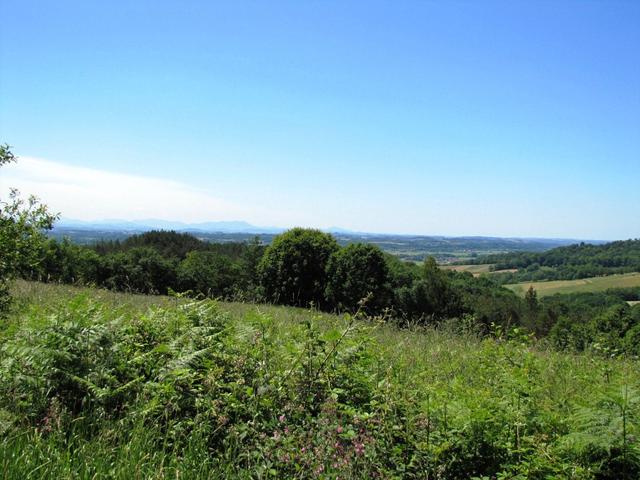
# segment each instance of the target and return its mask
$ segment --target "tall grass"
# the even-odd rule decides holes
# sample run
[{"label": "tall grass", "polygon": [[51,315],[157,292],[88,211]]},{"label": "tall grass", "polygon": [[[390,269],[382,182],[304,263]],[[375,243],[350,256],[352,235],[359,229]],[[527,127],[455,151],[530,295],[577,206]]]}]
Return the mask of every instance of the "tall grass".
[{"label": "tall grass", "polygon": [[638,432],[640,374],[634,361],[554,352],[515,331],[482,338],[474,334],[474,326],[399,329],[372,319],[333,316],[299,309],[136,296],[22,283],[15,287],[21,301],[0,332],[0,478],[429,478],[437,479],[516,478],[633,479],[640,475]]}]

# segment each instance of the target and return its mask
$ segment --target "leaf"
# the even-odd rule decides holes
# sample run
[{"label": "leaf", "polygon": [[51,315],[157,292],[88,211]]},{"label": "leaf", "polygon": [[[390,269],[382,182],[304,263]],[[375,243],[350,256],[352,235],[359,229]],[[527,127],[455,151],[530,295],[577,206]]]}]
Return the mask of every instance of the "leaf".
[{"label": "leaf", "polygon": [[332,329],[322,334],[322,339],[328,342],[335,342],[339,340],[342,336],[342,332],[336,329]]}]

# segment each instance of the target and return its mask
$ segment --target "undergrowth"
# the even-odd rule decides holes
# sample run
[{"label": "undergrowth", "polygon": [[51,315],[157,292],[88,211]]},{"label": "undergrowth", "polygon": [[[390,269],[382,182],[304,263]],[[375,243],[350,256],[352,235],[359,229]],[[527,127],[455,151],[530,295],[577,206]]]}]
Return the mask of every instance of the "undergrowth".
[{"label": "undergrowth", "polygon": [[6,479],[55,478],[240,478],[633,479],[640,477],[639,418],[640,400],[637,362],[594,355],[571,355],[548,351],[517,332],[496,332],[492,339],[474,336],[472,326],[463,333],[445,329],[396,329],[367,318],[329,316],[310,311],[254,307],[226,309],[212,301],[184,301],[141,309],[105,302],[87,293],[48,304],[29,303],[3,322],[0,337],[0,477]]}]

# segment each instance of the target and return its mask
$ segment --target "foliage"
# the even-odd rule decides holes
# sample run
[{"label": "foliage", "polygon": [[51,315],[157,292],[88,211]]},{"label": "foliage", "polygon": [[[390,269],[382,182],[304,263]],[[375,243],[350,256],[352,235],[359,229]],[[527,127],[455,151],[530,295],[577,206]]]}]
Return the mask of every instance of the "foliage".
[{"label": "foliage", "polygon": [[221,256],[209,251],[191,251],[179,265],[177,272],[177,283],[180,291],[191,291],[195,293],[212,297],[219,297],[228,298],[232,296],[233,292],[242,286],[238,283],[241,277],[238,265],[233,263],[229,257]]},{"label": "foliage", "polygon": [[512,478],[637,479],[640,460],[638,445],[640,376],[635,362],[589,354],[578,356],[549,352],[522,333],[498,328],[486,339],[430,328],[399,329],[350,316],[338,317],[295,309],[183,300],[170,307],[137,308],[133,303],[145,298],[112,293],[117,309],[85,295],[67,299],[57,289],[44,303],[31,303],[8,319],[0,332],[0,468],[4,478],[223,478],[434,478],[443,480],[477,478]]},{"label": "foliage", "polygon": [[126,251],[107,256],[101,264],[99,275],[100,283],[115,290],[119,290],[143,293],[155,293],[166,294],[170,288],[176,284],[176,269],[175,260],[161,256],[155,249],[148,247],[136,247]]},{"label": "foliage", "polygon": [[493,264],[493,270],[518,269],[518,272],[496,273],[496,278],[503,284],[531,281],[548,280],[569,280],[606,275],[636,272],[640,272],[640,239],[630,239],[598,245],[583,243],[555,248],[544,252],[522,252],[484,256],[477,259],[473,263],[482,263]]},{"label": "foliage", "polygon": [[435,320],[460,316],[464,311],[462,305],[462,300],[458,292],[453,289],[451,282],[447,274],[438,268],[433,257],[428,257],[424,262],[420,275],[408,286],[398,289],[396,293],[396,306],[405,318],[424,320],[430,319]]},{"label": "foliage", "polygon": [[326,269],[330,258],[339,248],[337,243],[331,235],[312,229],[294,228],[275,238],[270,246],[266,250],[259,266],[259,273],[264,293],[267,299],[276,303],[299,306],[323,305],[327,279]]},{"label": "foliage", "polygon": [[51,240],[41,246],[38,264],[21,270],[22,277],[46,281],[101,286],[120,291],[147,293],[189,292],[195,296],[300,305],[313,305],[320,310],[354,312],[366,296],[366,313],[382,314],[403,324],[436,324],[444,321],[461,329],[467,328],[467,319],[472,318],[476,330],[487,334],[494,324],[504,328],[523,327],[540,338],[550,335],[555,347],[572,349],[599,348],[605,355],[611,347],[618,353],[637,352],[637,330],[621,326],[621,331],[606,334],[597,326],[590,323],[613,305],[623,307],[627,302],[640,299],[640,288],[616,289],[598,293],[545,296],[532,289],[522,299],[498,283],[494,274],[475,277],[468,272],[440,269],[432,257],[420,265],[401,261],[372,245],[355,243],[340,248],[331,235],[312,230],[295,229],[279,237],[266,249],[256,237],[249,243],[209,244],[187,234],[157,231],[131,237],[123,242],[104,242],[92,247],[75,245],[68,241]]},{"label": "foliage", "polygon": [[[26,199],[22,198],[17,189],[11,189],[8,200],[4,201],[0,200],[0,314],[6,310],[10,301],[8,291],[7,282],[23,271],[36,267],[40,259],[41,246],[45,240],[42,230],[51,228],[53,223],[57,216],[50,213],[46,206],[40,203],[36,197],[31,196]],[[0,145],[0,167],[8,163],[14,162],[15,158],[8,145]]]},{"label": "foliage", "polygon": [[384,308],[389,306],[390,298],[389,273],[387,263],[383,253],[378,247],[371,245],[358,243],[349,245],[333,253],[327,264],[327,277],[326,298],[329,305],[335,306],[339,311],[356,312],[363,299],[367,298],[366,307],[367,311],[373,314],[380,313]]},{"label": "foliage", "polygon": [[133,248],[146,247],[150,247],[156,250],[164,257],[170,258],[175,257],[179,259],[184,259],[189,252],[199,250],[207,250],[208,244],[200,240],[191,234],[172,231],[162,231],[154,230],[137,235],[133,235],[129,237],[122,242],[118,241],[101,241],[95,245],[95,249],[102,255],[110,253],[125,251]]}]

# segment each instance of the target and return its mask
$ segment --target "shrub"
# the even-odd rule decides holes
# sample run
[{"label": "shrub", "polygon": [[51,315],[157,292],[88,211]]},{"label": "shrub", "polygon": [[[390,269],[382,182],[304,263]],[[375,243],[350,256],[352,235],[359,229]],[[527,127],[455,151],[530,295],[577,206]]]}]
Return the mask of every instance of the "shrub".
[{"label": "shrub", "polygon": [[365,307],[367,312],[371,314],[379,313],[384,308],[390,305],[390,297],[389,274],[387,264],[383,252],[374,245],[357,243],[349,245],[333,253],[329,260],[327,267],[328,280],[326,290],[327,303],[341,311],[356,312],[362,299],[369,297]]},{"label": "shrub", "polygon": [[326,269],[330,256],[339,249],[338,244],[332,236],[318,230],[298,228],[294,228],[274,238],[273,242],[266,250],[259,266],[259,273],[262,287],[267,300],[277,303],[298,306],[308,306],[313,303],[317,306],[324,305],[324,295],[327,284],[327,276]]}]

